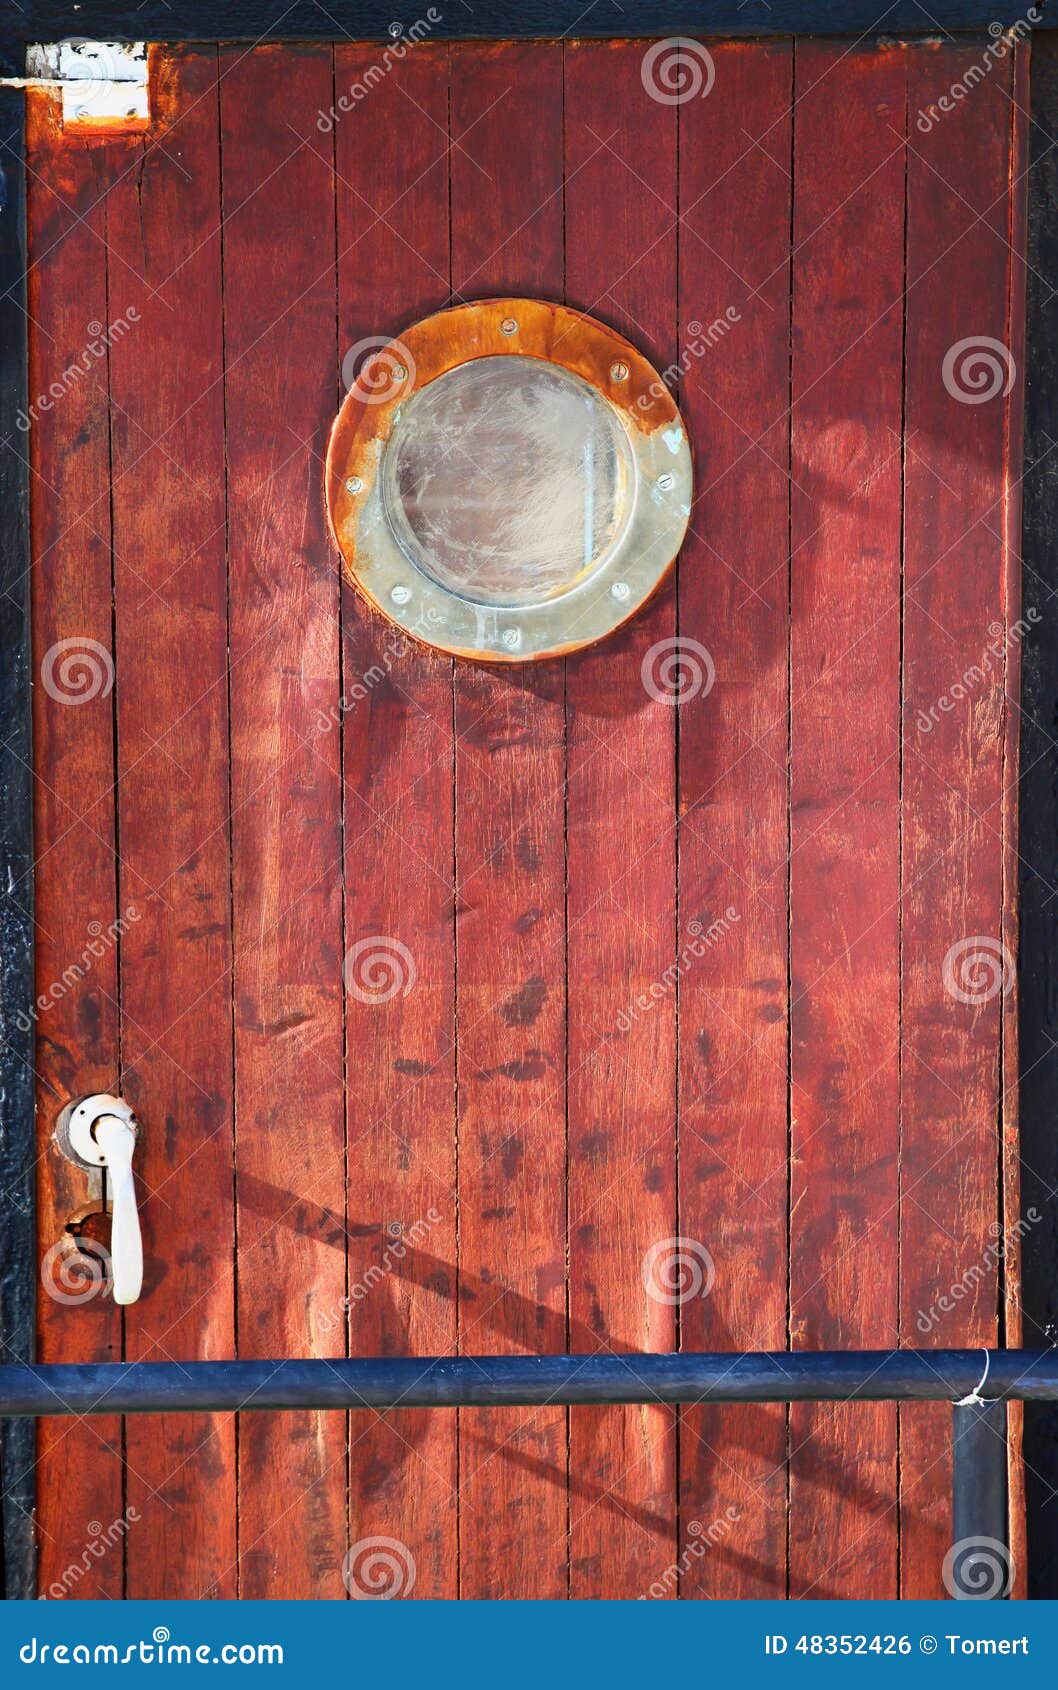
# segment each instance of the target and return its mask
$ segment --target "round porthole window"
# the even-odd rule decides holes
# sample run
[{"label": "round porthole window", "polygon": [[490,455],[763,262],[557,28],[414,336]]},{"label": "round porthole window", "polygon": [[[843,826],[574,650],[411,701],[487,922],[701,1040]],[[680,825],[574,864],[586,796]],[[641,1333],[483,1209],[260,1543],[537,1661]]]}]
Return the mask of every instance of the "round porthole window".
[{"label": "round porthole window", "polygon": [[495,661],[527,661],[565,653],[599,640],[634,614],[667,574],[685,534],[691,502],[691,461],[687,438],[673,400],[655,369],[624,339],[589,317],[544,301],[507,299],[454,308],[424,320],[373,353],[357,372],[333,429],[328,458],[328,504],[332,526],[352,581],[376,609],[411,635],[449,653]]}]

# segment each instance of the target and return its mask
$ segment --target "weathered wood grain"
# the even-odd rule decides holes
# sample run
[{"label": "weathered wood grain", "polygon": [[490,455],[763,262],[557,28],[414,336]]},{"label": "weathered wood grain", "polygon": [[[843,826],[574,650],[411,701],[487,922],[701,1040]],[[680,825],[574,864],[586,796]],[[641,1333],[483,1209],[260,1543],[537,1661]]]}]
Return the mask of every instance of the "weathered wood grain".
[{"label": "weathered wood grain", "polygon": [[[460,663],[455,673],[460,1252],[460,1348],[464,1353],[551,1352],[566,1348],[565,1127],[565,744],[563,664],[554,662],[500,673]],[[563,287],[563,51],[554,43],[455,48],[452,60],[452,282],[457,299],[512,293],[561,299]],[[556,1409],[530,1414],[513,1410],[462,1416],[460,1436],[461,1592],[465,1597],[565,1597],[568,1588],[566,1412]]]},{"label": "weathered wood grain", "polygon": [[[780,1349],[786,1342],[787,1133],[787,870],[789,329],[792,48],[722,44],[712,49],[716,83],[707,99],[687,102],[680,112],[680,396],[697,457],[697,496],[680,572],[679,633],[691,657],[694,643],[708,653],[717,677],[679,709],[679,928],[680,1186],[679,1232],[708,1250],[716,1275],[710,1295],[690,1298],[680,1309],[681,1347]],[[684,1411],[681,1416],[680,1489],[681,1595],[757,1599],[786,1594],[786,1409],[778,1406]]]},{"label": "weathered wood grain", "polygon": [[[1023,1247],[1019,1222],[1024,1211],[1022,1189],[1021,1075],[1024,1067],[1020,1044],[1017,970],[1013,986],[1003,1001],[1001,1040],[1002,1218],[1007,1242],[1001,1280],[1001,1331],[1005,1345],[1016,1348],[1025,1342]],[[1015,46],[1012,79],[1009,232],[1010,266],[1007,340],[1023,370],[1037,355],[1027,325],[1029,179],[1030,175],[1030,42]],[[1020,802],[1023,650],[1025,631],[1008,657],[1002,820],[1004,838],[1003,935],[1009,951],[1023,963],[1019,953],[1022,806]],[[1007,483],[1004,502],[1005,590],[1008,624],[1026,623],[1022,541],[1027,399],[1024,376],[1017,393],[1010,395],[1007,430]],[[1029,1591],[1029,1529],[1026,1503],[1027,1463],[1024,1442],[1024,1404],[1013,1404],[1008,1411],[1008,1534],[1014,1564],[1013,1597],[1024,1600]],[[1038,1520],[1032,1526],[1033,1560],[1038,1565]],[[1034,1148],[1026,1147],[1024,1160],[1030,1161]]]},{"label": "weathered wood grain", "polygon": [[[64,1265],[60,1242],[71,1218],[91,1207],[89,1181],[49,1141],[62,1104],[87,1092],[114,1090],[118,1077],[118,946],[111,934],[117,914],[114,803],[110,510],[104,491],[109,477],[108,403],[106,262],[106,186],[131,161],[127,148],[64,139],[54,100],[35,94],[27,100],[30,405],[20,451],[31,441],[32,597],[36,870],[35,927],[38,1146],[37,1223],[40,1254],[47,1267],[37,1292],[37,1354],[42,1361],[111,1361],[121,1359],[121,1320],[109,1294],[78,1297],[77,1264]],[[72,1422],[40,1421],[37,1434],[38,1589],[52,1595],[120,1598],[124,1573],[122,1548],[85,1556],[96,1535],[123,1516],[120,1420],[110,1417]]]},{"label": "weathered wood grain", "polygon": [[[173,50],[156,61],[171,98],[171,126],[152,137],[136,166],[113,185],[108,203],[110,313],[139,302],[140,324],[111,350],[120,901],[142,903],[142,916],[123,941],[121,987],[122,1088],[144,1126],[138,1156],[146,1268],[143,1298],[126,1312],[126,1353],[132,1359],[228,1356],[234,1349],[232,1048],[227,657],[219,148],[216,54]],[[128,1556],[128,1596],[235,1595],[235,1455],[232,1417],[193,1415],[129,1422],[126,1434],[129,1498],[142,1516]]]},{"label": "weathered wood grain", "polygon": [[[1005,779],[1007,699],[1017,697],[1017,607],[1009,602],[1006,535],[1007,429],[1019,387],[1006,396],[1009,352],[1020,370],[1023,349],[1009,345],[1011,66],[1009,54],[969,98],[946,113],[937,104],[980,57],[973,48],[946,46],[909,57],[909,111],[904,555],[903,706],[901,1341],[907,1345],[965,1346],[997,1342],[997,1296],[1004,1235],[997,1203],[1001,1016],[1013,983],[1013,959],[1002,956],[1010,934],[1003,915],[1004,829],[1010,792]],[[950,1542],[950,1458],[947,1411],[939,1404],[918,1415],[901,1411],[901,1594],[918,1599],[945,1595],[940,1569]]]},{"label": "weathered wood grain", "polygon": [[[708,95],[669,106],[644,83],[644,43],[420,44],[377,74],[378,44],[224,53],[155,50],[158,123],[148,142],[72,146],[31,113],[34,386],[78,356],[90,321],[138,316],[34,434],[35,658],[72,633],[114,650],[115,693],[71,710],[37,689],[38,982],[60,977],[85,931],[132,905],[137,919],[40,1022],[41,1145],[65,1096],[117,1083],[141,1113],[147,1285],[126,1321],[130,1357],[223,1356],[242,1352],[363,1355],[463,1352],[854,1346],[927,1341],[918,1314],[983,1261],[936,1341],[982,1342],[998,1333],[994,1230],[1013,1214],[1013,994],[965,1004],[944,989],[944,958],[965,937],[1013,941],[1015,687],[1017,382],[1005,399],[963,406],[944,388],[944,356],[958,340],[987,334],[1022,360],[1009,61],[935,122],[917,120],[973,62],[972,48],[716,43]],[[42,1582],[62,1576],[92,1532],[136,1508],[125,1550],[97,1560],[79,1595],[342,1595],[345,1550],[379,1536],[402,1544],[413,1596],[881,1596],[936,1594],[947,1525],[946,1425],[929,1409],[903,1415],[899,1489],[895,1410],[859,1405],[791,1413],[789,1518],[782,1409],[689,1411],[660,1408],[398,1414],[378,1419],[260,1416],[242,1434],[238,1542],[234,1426],[218,1416],[130,1421],[124,1482],[112,1424],[42,1433]],[[560,299],[610,322],[681,383],[700,490],[678,584],[598,650],[558,664],[486,672],[410,644],[346,590],[324,528],[323,453],[343,363],[447,302],[514,291]],[[109,1358],[120,1340],[113,1309],[41,1304],[44,1359]],[[653,1249],[716,1277],[709,1294],[674,1304],[643,1280]],[[41,1246],[51,1243],[82,1187],[47,1151],[41,1174]],[[1006,644],[951,711],[930,706],[980,660],[997,622]],[[696,696],[674,705],[667,644],[678,637]],[[1018,1315],[1011,1264],[1007,1337]]]},{"label": "weathered wood grain", "polygon": [[[351,955],[346,996],[350,1341],[352,1354],[446,1354],[456,1341],[456,1224],[453,821],[454,803],[451,661],[412,645],[381,622],[347,586],[343,592],[343,711],[334,732],[343,736],[345,822],[346,943]],[[446,302],[449,284],[448,173],[448,48],[418,45],[364,96],[358,92],[377,56],[375,48],[340,46],[335,54],[335,93],[347,101],[335,128],[338,215],[339,351],[343,359],[374,336],[387,338]],[[414,1597],[451,1599],[458,1591],[456,1414],[410,1410],[352,1427],[350,1540],[386,1535],[405,1544],[415,1565]]]},{"label": "weathered wood grain", "polygon": [[[899,1145],[900,638],[902,351],[903,347],[905,51],[901,46],[867,50],[800,42],[796,48],[794,159],[791,529],[791,1108],[790,1328],[792,1347],[883,1347],[894,1343],[897,1326],[897,1164]],[[858,1405],[791,1412],[790,1595],[894,1596],[896,1592],[896,1411]],[[841,111],[841,145],[835,146],[834,111]]]},{"label": "weathered wood grain", "polygon": [[[340,694],[338,578],[319,499],[320,462],[335,398],[335,184],[331,141],[310,128],[307,144],[291,128],[332,103],[333,61],[329,47],[266,47],[220,56],[227,463],[234,967],[238,1342],[241,1356],[345,1355],[345,1168],[340,737],[333,722]],[[240,1596],[245,1597],[344,1597],[340,1574],[346,1515],[346,1418],[321,1414],[246,1416],[239,1440]]]},{"label": "weathered wood grain", "polygon": [[[670,1349],[676,1338],[675,1308],[646,1291],[642,1266],[649,1250],[667,1249],[676,1232],[675,1005],[671,992],[631,1019],[627,1007],[659,981],[676,956],[675,708],[648,690],[642,669],[656,681],[663,656],[656,648],[675,636],[674,593],[665,588],[637,620],[602,647],[569,661],[567,694],[568,772],[569,1163],[568,1190],[571,1334],[575,1343],[623,1351]],[[577,45],[566,50],[566,219],[571,232],[566,271],[568,303],[611,322],[665,369],[676,351],[676,111],[650,97],[642,79],[642,44]],[[675,1423],[668,1409],[636,1407],[571,1412],[571,1595],[577,1598],[643,1595],[676,1558]]]}]

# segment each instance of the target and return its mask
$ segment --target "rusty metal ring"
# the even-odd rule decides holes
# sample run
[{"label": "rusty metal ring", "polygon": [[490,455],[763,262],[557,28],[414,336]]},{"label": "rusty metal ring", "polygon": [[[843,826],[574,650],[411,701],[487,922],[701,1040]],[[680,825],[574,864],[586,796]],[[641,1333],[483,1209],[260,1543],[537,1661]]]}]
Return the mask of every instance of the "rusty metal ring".
[{"label": "rusty metal ring", "polygon": [[[683,540],[691,508],[692,468],[688,439],[676,405],[657,371],[630,342],[596,319],[551,302],[506,297],[455,307],[422,320],[391,341],[371,340],[359,369],[346,371],[348,392],[332,430],[327,461],[327,501],[331,527],[352,583],[374,608],[416,640],[451,654],[491,662],[523,662],[558,656],[595,643],[632,617],[666,577]],[[473,491],[475,452],[500,450],[486,401],[488,385],[506,381],[523,384],[522,411],[536,412],[534,441],[553,470],[557,460],[567,497],[575,475],[588,490],[583,528],[555,535],[560,561],[579,560],[563,574],[549,552],[550,489],[545,475],[532,489],[532,501],[520,512],[521,534],[532,536],[535,568],[512,588],[504,495],[493,465],[485,495]],[[455,489],[459,519],[447,537],[449,559],[430,557],[438,522],[421,517],[421,502],[413,488],[411,519],[404,508],[401,476],[416,438],[465,446],[466,470],[447,470],[447,486]],[[560,449],[546,438],[549,403],[585,434],[584,459],[563,464]],[[487,536],[481,551],[491,556],[488,523],[504,531],[503,575],[478,566],[466,528],[471,518]],[[605,463],[608,502],[599,518],[596,512],[594,440]],[[510,467],[523,495],[532,466],[516,460]],[[421,463],[406,472],[411,483],[429,478]],[[516,370],[510,360],[537,360],[541,368]]]}]

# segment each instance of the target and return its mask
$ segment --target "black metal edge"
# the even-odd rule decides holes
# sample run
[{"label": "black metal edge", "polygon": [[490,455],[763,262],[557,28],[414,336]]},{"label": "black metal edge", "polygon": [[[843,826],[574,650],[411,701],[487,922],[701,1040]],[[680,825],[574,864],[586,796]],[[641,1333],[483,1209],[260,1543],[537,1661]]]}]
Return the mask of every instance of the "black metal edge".
[{"label": "black metal edge", "polygon": [[[1025,470],[1022,488],[1022,615],[1027,627],[1022,644],[1019,817],[1019,1027],[1021,1195],[1023,1224],[1022,1262],[1025,1332],[1031,1343],[1054,1342],[1058,1335],[1058,1207],[1051,1196],[1058,1184],[1058,1136],[1054,1131],[1058,1075],[1058,753],[1058,290],[1058,41],[1049,35],[1034,42],[1031,62],[1025,399]],[[1024,1439],[1030,1596],[1054,1598],[1058,1590],[1058,1405],[1046,1404],[1027,1409]]]},{"label": "black metal edge", "polygon": [[[564,1404],[841,1401],[980,1401],[983,1350],[704,1353],[334,1358],[24,1365],[0,1365],[0,1405],[8,1415],[39,1416],[196,1412],[537,1406]],[[988,1353],[987,1400],[1058,1400],[1058,1351],[1052,1350],[995,1350]]]},{"label": "black metal edge", "polygon": [[[836,36],[937,37],[953,32],[985,31],[994,23],[1009,25],[1026,18],[1040,28],[1053,27],[1054,0],[968,0],[846,0],[840,5],[831,0],[625,0],[621,6],[586,6],[583,0],[414,0],[401,21],[405,31],[424,23],[432,39],[548,38],[570,34],[583,38],[692,35],[753,37],[802,34]],[[17,71],[26,41],[49,42],[88,34],[95,39],[132,39],[167,42],[325,39],[384,40],[393,35],[394,0],[331,0],[325,8],[312,0],[143,0],[95,0],[89,7],[70,0],[28,0],[24,6],[7,5],[8,18],[0,29],[0,48]]]},{"label": "black metal edge", "polygon": [[1005,1402],[984,1401],[971,1397],[954,1405],[952,1417],[952,1543],[945,1564],[946,1584],[954,1599],[1004,1599],[1009,1596],[1015,1573],[1008,1539],[1009,1513],[1007,1478],[1007,1411]]},{"label": "black metal edge", "polygon": [[[0,1331],[3,1359],[33,1360],[35,1303],[34,1156],[31,710],[29,600],[28,445],[15,420],[26,403],[27,371],[24,102],[22,93],[0,89],[0,500],[0,1206]],[[7,1421],[0,1424],[0,1479],[2,1483],[3,1588],[6,1597],[32,1596],[35,1576],[34,1520],[34,1422]]]}]

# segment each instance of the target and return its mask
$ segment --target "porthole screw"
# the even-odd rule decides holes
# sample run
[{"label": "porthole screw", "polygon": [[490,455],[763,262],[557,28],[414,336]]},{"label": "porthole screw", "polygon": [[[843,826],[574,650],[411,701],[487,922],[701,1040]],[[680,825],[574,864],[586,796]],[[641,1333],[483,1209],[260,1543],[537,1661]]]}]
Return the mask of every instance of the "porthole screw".
[{"label": "porthole screw", "polygon": [[516,320],[512,318],[505,318],[501,324],[501,329],[504,335],[510,336],[517,332],[518,325]]},{"label": "porthole screw", "polygon": [[345,485],[347,493],[356,494],[362,491],[363,483],[361,477],[354,476],[347,479]]},{"label": "porthole screw", "polygon": [[617,361],[610,366],[610,374],[612,379],[617,382],[625,381],[628,377],[629,373],[629,367],[624,361]]},{"label": "porthole screw", "polygon": [[616,600],[621,602],[629,600],[630,595],[630,587],[628,583],[623,581],[618,581],[613,583],[610,589],[611,596]]},{"label": "porthole screw", "polygon": [[658,476],[656,484],[659,489],[663,491],[671,490],[674,484],[674,478],[669,472],[665,472]]},{"label": "porthole screw", "polygon": [[406,585],[398,584],[392,588],[390,596],[392,601],[398,605],[405,605],[411,600],[411,590]]},{"label": "porthole screw", "polygon": [[508,628],[503,631],[501,635],[501,642],[507,649],[516,649],[520,643],[520,632],[514,628]]}]

